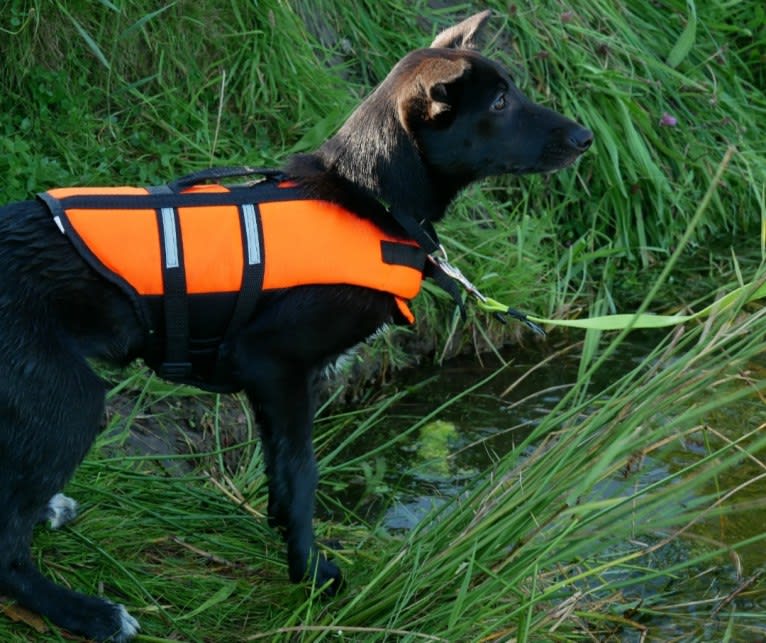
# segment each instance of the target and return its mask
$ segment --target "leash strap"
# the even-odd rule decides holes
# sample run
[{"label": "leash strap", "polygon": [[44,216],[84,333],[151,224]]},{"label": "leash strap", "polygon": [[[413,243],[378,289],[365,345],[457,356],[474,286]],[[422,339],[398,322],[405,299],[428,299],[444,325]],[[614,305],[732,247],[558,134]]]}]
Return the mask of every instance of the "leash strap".
[{"label": "leash strap", "polygon": [[444,271],[443,267],[431,259],[431,255],[428,256],[429,261],[425,264],[424,275],[434,281],[439,287],[450,295],[460,310],[461,317],[464,322],[467,317],[465,304],[461,295],[461,291],[457,281]]},{"label": "leash strap", "polygon": [[727,293],[714,302],[698,312],[682,315],[658,315],[647,313],[625,313],[599,316],[582,319],[547,319],[535,317],[530,318],[535,322],[542,324],[591,330],[611,331],[628,329],[649,329],[664,328],[682,324],[692,321],[699,321],[730,308],[747,304],[760,299],[766,299],[766,281],[762,272],[756,279]]},{"label": "leash strap", "polygon": [[[506,323],[506,317],[513,318],[522,323],[535,333],[543,337],[547,336],[545,330],[531,319],[524,313],[490,298],[486,297],[482,300],[477,301],[477,307],[483,311],[491,313],[500,321]],[[534,318],[536,322],[539,319]]]},{"label": "leash strap", "polygon": [[[459,298],[459,290],[458,285],[463,287],[467,293],[477,300],[476,304],[481,310],[492,313],[500,321],[505,323],[507,316],[522,322],[535,333],[542,336],[546,335],[545,331],[527,317],[524,313],[500,303],[483,295],[474,284],[465,277],[459,268],[447,262],[446,250],[441,245],[438,254],[432,254],[428,257],[433,274],[431,275],[443,289],[447,290],[460,305],[461,315],[464,321],[466,317],[464,304]],[[453,290],[458,294],[454,294]]]}]

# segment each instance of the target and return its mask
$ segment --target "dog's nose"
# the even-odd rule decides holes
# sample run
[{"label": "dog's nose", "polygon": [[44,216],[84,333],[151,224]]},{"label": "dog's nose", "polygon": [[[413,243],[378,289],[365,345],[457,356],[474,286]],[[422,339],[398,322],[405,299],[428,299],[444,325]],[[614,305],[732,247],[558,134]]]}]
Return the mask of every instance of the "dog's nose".
[{"label": "dog's nose", "polygon": [[590,130],[576,125],[569,133],[567,140],[571,147],[581,153],[586,151],[591,145],[593,141],[593,134]]}]

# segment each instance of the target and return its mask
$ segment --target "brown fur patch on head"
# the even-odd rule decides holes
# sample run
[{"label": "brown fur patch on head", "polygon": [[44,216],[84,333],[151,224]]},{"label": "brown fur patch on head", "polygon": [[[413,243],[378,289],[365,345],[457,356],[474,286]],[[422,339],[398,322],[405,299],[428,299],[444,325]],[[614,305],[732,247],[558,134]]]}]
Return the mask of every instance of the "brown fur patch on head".
[{"label": "brown fur patch on head", "polygon": [[465,58],[424,57],[411,73],[412,82],[400,84],[402,90],[398,96],[397,105],[399,119],[409,133],[416,124],[430,121],[434,122],[449,111],[451,107],[449,100],[449,86],[461,79],[470,68],[470,62]]}]

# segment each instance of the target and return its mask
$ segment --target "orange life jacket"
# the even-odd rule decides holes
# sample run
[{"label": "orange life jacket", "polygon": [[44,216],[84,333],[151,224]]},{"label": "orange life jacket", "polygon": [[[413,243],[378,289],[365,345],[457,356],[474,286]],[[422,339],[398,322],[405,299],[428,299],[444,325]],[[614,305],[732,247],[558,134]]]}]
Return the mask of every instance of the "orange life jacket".
[{"label": "orange life jacket", "polygon": [[396,300],[403,321],[415,321],[406,302],[419,294],[427,257],[416,243],[386,234],[372,223],[335,204],[307,198],[298,187],[288,183],[268,180],[245,186],[197,185],[176,191],[166,187],[56,188],[38,195],[49,207],[57,225],[94,269],[129,294],[142,321],[149,344],[156,347],[145,360],[169,380],[189,382],[215,391],[235,388],[216,376],[220,342],[250,319],[260,292],[305,285],[342,284],[360,286],[390,293]]}]

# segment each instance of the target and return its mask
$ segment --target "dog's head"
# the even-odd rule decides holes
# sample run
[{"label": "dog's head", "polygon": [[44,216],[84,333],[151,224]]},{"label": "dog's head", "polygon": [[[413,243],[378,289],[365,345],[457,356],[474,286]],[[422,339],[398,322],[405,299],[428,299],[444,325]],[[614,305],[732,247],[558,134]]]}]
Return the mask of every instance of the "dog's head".
[{"label": "dog's head", "polygon": [[305,176],[323,170],[362,190],[398,210],[410,210],[418,219],[439,220],[458,191],[473,181],[489,176],[510,173],[548,172],[566,167],[589,147],[593,138],[590,131],[558,113],[531,102],[514,85],[509,75],[501,66],[477,53],[477,41],[491,14],[486,10],[439,34],[429,48],[414,51],[400,60],[374,92],[367,97],[336,134],[306,163],[294,163],[288,168],[293,176]]},{"label": "dog's head", "polygon": [[517,174],[554,171],[568,166],[590,147],[593,137],[590,131],[571,120],[526,98],[514,84],[505,69],[476,52],[477,40],[492,13],[486,10],[439,34],[428,49],[417,50],[402,59],[386,81],[395,93],[399,120],[407,132],[413,137],[426,164],[439,175],[466,183],[488,176],[509,173]]}]

